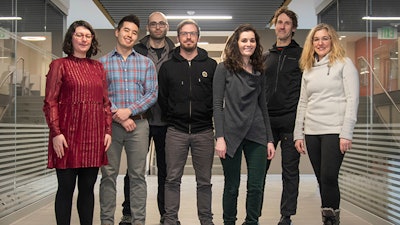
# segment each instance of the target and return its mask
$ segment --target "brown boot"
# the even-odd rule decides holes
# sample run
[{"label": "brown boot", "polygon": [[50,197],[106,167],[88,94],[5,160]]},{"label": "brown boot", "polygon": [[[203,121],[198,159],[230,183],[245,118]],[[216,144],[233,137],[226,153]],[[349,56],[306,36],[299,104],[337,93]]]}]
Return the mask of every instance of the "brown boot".
[{"label": "brown boot", "polygon": [[340,223],[340,209],[335,210],[331,208],[323,208],[321,209],[322,217],[322,221],[324,225],[339,225]]}]

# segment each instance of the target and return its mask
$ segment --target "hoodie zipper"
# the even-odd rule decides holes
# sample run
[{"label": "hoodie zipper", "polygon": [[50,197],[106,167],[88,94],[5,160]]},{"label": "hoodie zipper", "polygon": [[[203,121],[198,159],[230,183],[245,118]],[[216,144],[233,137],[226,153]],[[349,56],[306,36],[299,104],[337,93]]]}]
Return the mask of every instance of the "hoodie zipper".
[{"label": "hoodie zipper", "polygon": [[[282,69],[283,68],[286,57],[286,55],[283,55],[283,54],[285,50],[285,48],[283,48],[280,53],[279,56],[278,65],[277,69],[278,68],[276,72],[276,78],[275,83],[274,94],[277,90],[277,88],[279,77],[279,73]],[[283,60],[282,58],[283,56]]]},{"label": "hoodie zipper", "polygon": [[189,121],[190,119],[188,126],[188,133],[191,134],[191,124],[190,120],[191,122],[192,110],[192,77],[190,73],[191,67],[191,61],[188,60],[189,69],[188,67],[189,75]]}]

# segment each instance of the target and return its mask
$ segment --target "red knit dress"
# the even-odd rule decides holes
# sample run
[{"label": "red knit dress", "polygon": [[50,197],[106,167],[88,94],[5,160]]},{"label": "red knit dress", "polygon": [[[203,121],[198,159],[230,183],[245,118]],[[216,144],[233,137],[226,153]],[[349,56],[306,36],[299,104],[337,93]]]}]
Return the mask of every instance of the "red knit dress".
[{"label": "red knit dress", "polygon": [[[72,168],[98,167],[107,164],[107,158],[104,143],[105,134],[111,134],[111,127],[112,117],[110,109],[111,104],[108,98],[106,74],[101,63],[97,61],[86,58],[77,58],[73,56],[68,57],[55,60],[50,64],[50,68],[46,78],[46,90],[43,110],[50,130],[48,149],[48,168],[57,168],[59,169]],[[52,138],[60,134],[64,134],[69,148],[64,148],[64,156],[58,159],[53,147]]]}]

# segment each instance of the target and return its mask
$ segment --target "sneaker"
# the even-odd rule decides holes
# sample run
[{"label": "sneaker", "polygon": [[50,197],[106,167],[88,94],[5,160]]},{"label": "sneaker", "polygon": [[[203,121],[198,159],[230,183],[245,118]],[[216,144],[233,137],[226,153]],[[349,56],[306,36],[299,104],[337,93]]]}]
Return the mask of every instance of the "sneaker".
[{"label": "sneaker", "polygon": [[131,216],[123,215],[119,224],[120,225],[131,225],[131,224],[132,217]]},{"label": "sneaker", "polygon": [[278,224],[279,225],[292,225],[292,220],[291,222],[290,216],[281,216],[281,218]]}]

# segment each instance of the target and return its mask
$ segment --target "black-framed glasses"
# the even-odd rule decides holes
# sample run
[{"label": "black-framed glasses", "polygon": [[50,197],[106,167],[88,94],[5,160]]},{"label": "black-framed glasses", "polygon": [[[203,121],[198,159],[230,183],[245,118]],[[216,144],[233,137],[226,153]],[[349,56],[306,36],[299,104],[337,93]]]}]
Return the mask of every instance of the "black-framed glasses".
[{"label": "black-framed glasses", "polygon": [[195,31],[191,32],[179,32],[179,35],[182,36],[189,36],[187,35],[194,36],[198,36],[198,32],[193,32]]},{"label": "black-framed glasses", "polygon": [[149,27],[154,28],[158,27],[157,26],[157,24],[160,28],[164,28],[168,25],[167,23],[162,21],[158,22],[152,21],[154,22],[151,22],[149,23]]}]

